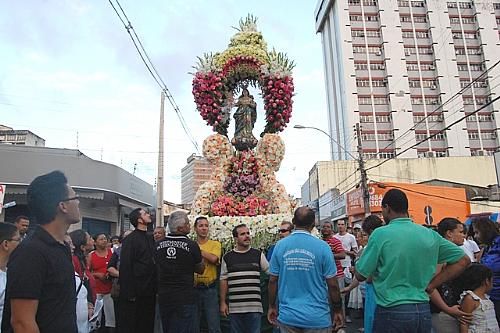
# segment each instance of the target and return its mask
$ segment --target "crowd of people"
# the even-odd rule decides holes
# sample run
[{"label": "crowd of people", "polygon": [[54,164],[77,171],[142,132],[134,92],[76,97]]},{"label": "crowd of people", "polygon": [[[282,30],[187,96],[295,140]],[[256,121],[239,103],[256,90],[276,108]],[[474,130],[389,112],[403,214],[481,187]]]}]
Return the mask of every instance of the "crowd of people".
[{"label": "crowd of people", "polygon": [[356,309],[363,309],[364,332],[438,333],[499,332],[500,306],[500,235],[498,224],[486,218],[475,219],[469,226],[454,218],[445,218],[434,228],[421,226],[409,217],[407,197],[402,190],[390,189],[382,199],[382,216],[370,215],[350,228],[344,220],[322,223],[320,239],[312,233],[316,225],[315,212],[306,206],[297,208],[291,221],[283,221],[279,228],[279,241],[266,250],[251,247],[251,230],[243,223],[233,229],[234,248],[223,254],[221,243],[209,238],[209,224],[206,217],[197,217],[192,227],[186,213],[177,210],[169,216],[167,229],[159,225],[150,233],[152,219],[147,210],[137,208],[128,215],[134,228],[111,238],[103,233],[92,235],[81,229],[67,231],[80,220],[79,200],[63,173],[55,171],[36,178],[27,189],[27,202],[36,225],[29,231],[30,219],[21,215],[12,223],[0,223],[0,290],[1,332],[83,333],[94,332],[147,333],[160,332],[199,333],[202,320],[209,333],[221,333],[221,316],[228,318],[231,333],[260,333],[265,306],[262,297],[262,282],[267,280],[268,302],[267,319],[273,326],[273,332],[290,333],[320,333],[341,332]]}]

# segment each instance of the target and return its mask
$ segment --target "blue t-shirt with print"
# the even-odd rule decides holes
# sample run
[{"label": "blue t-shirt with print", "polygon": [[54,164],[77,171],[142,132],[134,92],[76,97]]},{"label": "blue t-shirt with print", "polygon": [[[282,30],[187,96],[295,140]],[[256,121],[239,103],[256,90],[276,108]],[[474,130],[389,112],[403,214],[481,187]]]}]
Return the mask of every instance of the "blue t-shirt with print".
[{"label": "blue t-shirt with print", "polygon": [[326,279],[336,276],[336,268],[332,251],[327,243],[316,238],[306,231],[297,230],[277,243],[272,255],[270,266],[270,274],[278,277],[278,321],[286,325],[304,328],[326,328],[331,326],[331,319],[327,284]]}]

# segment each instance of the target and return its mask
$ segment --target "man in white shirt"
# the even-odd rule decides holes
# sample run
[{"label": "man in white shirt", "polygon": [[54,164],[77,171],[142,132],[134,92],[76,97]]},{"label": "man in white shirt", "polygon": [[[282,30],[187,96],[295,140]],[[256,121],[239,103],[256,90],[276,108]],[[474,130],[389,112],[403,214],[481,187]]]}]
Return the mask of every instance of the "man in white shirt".
[{"label": "man in white shirt", "polygon": [[[347,232],[346,220],[340,220],[337,222],[338,232],[334,237],[340,240],[345,251],[346,256],[345,259],[341,260],[341,263],[344,270],[346,281],[346,285],[348,285],[352,278],[352,274],[349,269],[352,265],[352,261],[355,257],[358,250],[358,247],[355,236]],[[345,321],[348,323],[352,322],[348,310],[345,305],[349,299],[349,294],[346,294],[344,300],[343,305],[345,313]]]}]

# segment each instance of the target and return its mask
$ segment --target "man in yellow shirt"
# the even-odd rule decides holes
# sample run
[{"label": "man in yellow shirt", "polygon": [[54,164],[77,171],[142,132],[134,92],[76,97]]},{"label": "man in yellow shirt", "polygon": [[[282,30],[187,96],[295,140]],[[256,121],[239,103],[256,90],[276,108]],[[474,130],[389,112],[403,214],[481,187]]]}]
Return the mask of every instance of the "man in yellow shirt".
[{"label": "man in yellow shirt", "polygon": [[195,274],[195,285],[198,295],[198,314],[195,328],[199,333],[200,321],[202,312],[204,312],[206,321],[208,325],[209,333],[221,333],[220,326],[220,321],[218,297],[216,286],[218,279],[218,266],[220,265],[221,253],[221,242],[210,240],[208,236],[209,232],[209,228],[208,221],[206,217],[201,216],[196,218],[194,225],[194,229],[197,236],[197,242],[201,250],[201,254],[206,264],[203,274]]}]

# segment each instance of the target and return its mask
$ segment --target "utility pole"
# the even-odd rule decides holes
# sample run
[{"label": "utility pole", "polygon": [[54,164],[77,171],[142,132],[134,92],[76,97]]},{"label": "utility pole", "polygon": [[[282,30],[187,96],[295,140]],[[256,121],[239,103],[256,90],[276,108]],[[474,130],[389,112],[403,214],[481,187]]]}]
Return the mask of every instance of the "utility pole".
[{"label": "utility pole", "polygon": [[160,122],[159,129],[159,143],[158,166],[157,176],[156,211],[156,226],[164,226],[163,205],[163,189],[164,167],[164,107],[165,95],[163,91],[161,93]]},{"label": "utility pole", "polygon": [[359,123],[356,123],[355,128],[358,144],[357,148],[358,154],[358,160],[359,168],[361,176],[361,186],[363,193],[363,198],[365,217],[371,215],[370,206],[370,195],[368,185],[367,172],[366,174],[365,164],[363,156],[361,137],[361,132]]}]

